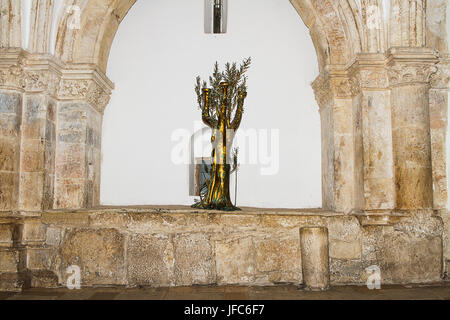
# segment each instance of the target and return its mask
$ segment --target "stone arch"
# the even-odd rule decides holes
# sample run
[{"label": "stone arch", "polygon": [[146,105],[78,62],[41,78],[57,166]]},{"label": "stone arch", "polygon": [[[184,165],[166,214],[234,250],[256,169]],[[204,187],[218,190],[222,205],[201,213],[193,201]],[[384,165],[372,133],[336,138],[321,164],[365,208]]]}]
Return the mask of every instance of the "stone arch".
[{"label": "stone arch", "polygon": [[[121,22],[137,0],[99,0],[95,1],[79,0],[66,0],[66,5],[77,5],[82,9],[81,22],[81,29],[72,31],[67,24],[70,14],[66,12],[60,19],[55,52],[56,56],[65,62],[72,63],[95,64],[104,72],[106,72],[110,49],[115,35]],[[359,15],[357,7],[354,0],[324,0],[320,1],[304,0],[290,0],[300,15],[310,31],[317,53],[320,71],[328,64],[345,65],[357,53],[361,51],[361,23],[358,19]]]}]

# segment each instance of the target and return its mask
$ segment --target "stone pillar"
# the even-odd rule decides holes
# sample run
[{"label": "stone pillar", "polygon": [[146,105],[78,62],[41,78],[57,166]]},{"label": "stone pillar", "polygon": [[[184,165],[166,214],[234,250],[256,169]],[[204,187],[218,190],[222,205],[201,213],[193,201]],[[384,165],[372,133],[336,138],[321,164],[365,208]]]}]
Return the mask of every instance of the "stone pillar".
[{"label": "stone pillar", "polygon": [[88,208],[99,205],[100,167],[101,146],[100,145],[102,116],[93,108],[88,104],[84,102],[64,102],[59,104],[58,109],[58,124],[56,168],[56,187],[55,208]]},{"label": "stone pillar", "polygon": [[359,83],[360,88],[359,103],[361,108],[362,146],[363,162],[364,210],[380,210],[393,209],[395,206],[395,194],[393,160],[391,120],[390,95],[387,73],[385,66],[385,58],[384,54],[360,54],[354,65],[348,70],[355,82]]},{"label": "stone pillar", "polygon": [[341,70],[334,70],[320,75],[312,84],[318,104],[320,108],[322,137],[322,200],[324,209],[348,213],[362,206],[363,197],[362,176],[361,172],[362,160],[359,159],[361,142],[360,141],[361,132],[360,121],[360,111],[359,106],[354,104],[353,94],[350,81],[345,72]]},{"label": "stone pillar", "polygon": [[17,292],[21,291],[23,282],[22,278],[19,272],[20,264],[20,254],[18,248],[18,236],[19,234],[17,226],[17,218],[3,217],[0,220],[0,291],[8,291]]},{"label": "stone pillar", "polygon": [[396,197],[396,209],[404,210],[413,209],[431,209],[433,205],[433,188],[431,151],[429,101],[430,77],[436,70],[435,65],[437,61],[436,56],[428,49],[416,49],[408,48],[408,50],[397,49],[390,52],[388,67],[389,78],[391,90],[392,122],[392,131],[394,158]]},{"label": "stone pillar", "polygon": [[0,90],[0,95],[0,211],[5,211],[17,209],[18,205],[20,156],[20,127],[22,108],[22,94],[17,92]]},{"label": "stone pillar", "polygon": [[26,94],[24,98],[24,109],[22,122],[21,175],[19,209],[29,211],[39,211],[53,208],[54,186],[55,136],[55,127],[56,101],[52,98],[44,94]]},{"label": "stone pillar", "polygon": [[306,227],[300,229],[301,250],[302,266],[303,279],[306,287],[312,290],[324,290],[328,289],[330,281],[329,270],[329,254],[328,233],[328,229],[324,227]]},{"label": "stone pillar", "polygon": [[80,70],[76,76],[72,73],[63,76],[58,92],[58,96],[61,101],[58,105],[57,120],[56,172],[55,195],[54,208],[90,208],[100,205],[101,140],[103,111],[108,102],[113,85],[104,75],[95,70]]},{"label": "stone pillar", "polygon": [[2,49],[0,53],[0,211],[17,210],[19,201],[20,161],[21,128],[22,110],[23,90],[25,86],[23,65],[21,60],[24,58],[20,49]]},{"label": "stone pillar", "polygon": [[440,63],[438,72],[432,78],[429,96],[430,116],[431,147],[433,176],[433,207],[437,210],[442,210],[447,207],[448,197],[447,172],[446,155],[447,157],[446,139],[448,123],[448,86],[450,71],[450,62],[447,58]]}]

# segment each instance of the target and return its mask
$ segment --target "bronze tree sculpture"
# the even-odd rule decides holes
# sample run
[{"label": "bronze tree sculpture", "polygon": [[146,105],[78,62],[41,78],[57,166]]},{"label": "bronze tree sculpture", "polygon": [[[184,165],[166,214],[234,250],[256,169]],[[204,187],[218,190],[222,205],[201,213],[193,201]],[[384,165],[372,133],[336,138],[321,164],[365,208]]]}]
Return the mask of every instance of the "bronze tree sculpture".
[{"label": "bronze tree sculpture", "polygon": [[197,79],[197,84],[195,89],[198,97],[199,106],[202,111],[202,119],[204,123],[212,129],[212,134],[211,141],[213,149],[211,157],[212,166],[206,194],[199,203],[192,205],[196,208],[229,211],[241,210],[231,203],[229,187],[231,168],[231,148],[235,134],[240,125],[244,109],[244,101],[247,95],[247,78],[245,75],[249,68],[251,63],[251,58],[247,58],[238,68],[236,63],[231,64],[227,63],[223,72],[219,72],[218,63],[216,62],[213,75],[209,78],[210,88],[207,88],[206,80],[202,83],[199,76]]}]

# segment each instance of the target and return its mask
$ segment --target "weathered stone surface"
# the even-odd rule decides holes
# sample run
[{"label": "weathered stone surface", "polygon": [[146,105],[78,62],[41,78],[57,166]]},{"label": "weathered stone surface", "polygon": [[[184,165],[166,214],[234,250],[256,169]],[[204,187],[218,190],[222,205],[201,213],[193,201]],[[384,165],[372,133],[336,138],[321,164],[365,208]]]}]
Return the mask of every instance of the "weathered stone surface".
[{"label": "weathered stone surface", "polygon": [[0,224],[0,247],[11,247],[13,244],[14,236],[13,238],[14,229],[14,225],[12,224]]},{"label": "weathered stone surface", "polygon": [[39,244],[45,241],[46,237],[46,226],[41,223],[40,219],[32,218],[30,219],[25,219],[22,229],[22,244],[32,244],[37,243]]},{"label": "weathered stone surface", "polygon": [[52,225],[66,227],[83,227],[89,225],[89,212],[73,212],[62,214],[59,212],[42,212],[42,223]]},{"label": "weathered stone surface", "polygon": [[365,283],[367,279],[364,278],[364,271],[360,260],[355,260],[335,259],[331,258],[330,261],[330,280],[331,284],[356,284]]},{"label": "weathered stone surface", "polygon": [[301,254],[302,256],[302,273],[305,285],[312,290],[324,290],[328,288],[330,283],[329,252],[329,244],[328,229],[323,227],[305,227],[300,229]]},{"label": "weathered stone surface", "polygon": [[330,240],[330,257],[337,259],[361,259],[361,243],[358,241],[354,241],[350,242],[337,240]]},{"label": "weathered stone surface", "polygon": [[83,285],[97,285],[106,284],[110,285],[114,284],[121,285],[125,284],[126,270],[124,258],[125,247],[125,237],[116,230],[112,229],[95,230],[81,229],[75,229],[66,232],[65,238],[61,246],[61,251],[63,282],[65,283],[67,276],[65,271],[68,266],[75,265],[79,266],[81,270],[81,281]]},{"label": "weathered stone surface", "polygon": [[[431,151],[430,121],[429,114],[429,87],[425,84],[413,84],[392,87],[392,125],[395,174],[396,196],[396,208],[401,209],[422,209],[432,208],[433,202]],[[421,81],[413,78],[411,81]],[[413,109],[409,106],[415,106]]]},{"label": "weathered stone surface", "polygon": [[49,246],[54,246],[56,247],[60,245],[63,237],[63,230],[60,228],[55,227],[51,226],[47,226],[46,231],[46,233],[45,244]]},{"label": "weathered stone surface", "polygon": [[18,202],[20,167],[20,129],[22,109],[22,93],[7,92],[0,92],[0,211],[14,210],[18,208]]},{"label": "weathered stone surface", "polygon": [[13,273],[18,271],[19,255],[17,251],[12,249],[0,249],[0,273]]},{"label": "weathered stone surface", "polygon": [[399,232],[395,232],[382,235],[377,246],[377,259],[382,275],[382,281],[386,283],[414,283],[435,282],[440,281],[442,270],[442,239],[439,237],[416,237],[410,234],[406,234]]},{"label": "weathered stone surface", "polygon": [[170,274],[174,264],[173,249],[168,236],[158,235],[133,235],[129,241],[127,253],[128,255],[128,281],[129,285],[167,286],[171,285]]},{"label": "weathered stone surface", "polygon": [[255,252],[253,240],[250,236],[242,238],[229,240],[217,241],[215,245],[216,251],[216,265],[218,284],[248,284],[253,282],[255,278]]},{"label": "weathered stone surface", "polygon": [[195,234],[181,234],[175,235],[173,239],[174,255],[174,280],[176,285],[209,284],[215,283],[216,278],[215,261],[210,236],[202,233],[197,233]]},{"label": "weathered stone surface", "polygon": [[34,271],[35,270],[51,270],[56,272],[59,267],[60,261],[59,257],[57,253],[57,249],[53,248],[37,247],[29,247],[25,249],[21,254],[23,254],[23,258],[26,263],[25,267],[28,270]]},{"label": "weathered stone surface", "polygon": [[7,292],[19,292],[22,290],[23,284],[23,278],[20,274],[16,273],[0,273],[0,291]]},{"label": "weathered stone surface", "polygon": [[433,176],[433,193],[434,209],[442,209],[446,208],[448,199],[447,174],[446,147],[446,140],[448,121],[448,93],[447,89],[430,89],[430,119],[431,141],[432,162]]},{"label": "weathered stone surface", "polygon": [[256,268],[258,275],[263,274],[268,274],[268,281],[272,283],[301,283],[302,279],[301,261],[300,242],[300,238],[296,238],[292,239],[267,239],[255,241],[256,259]]}]

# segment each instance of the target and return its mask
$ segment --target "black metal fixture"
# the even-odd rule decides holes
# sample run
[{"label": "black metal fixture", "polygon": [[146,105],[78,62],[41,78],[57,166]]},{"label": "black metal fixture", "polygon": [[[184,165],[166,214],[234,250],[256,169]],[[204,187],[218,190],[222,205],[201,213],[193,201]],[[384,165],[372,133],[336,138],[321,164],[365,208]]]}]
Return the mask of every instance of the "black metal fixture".
[{"label": "black metal fixture", "polygon": [[205,0],[205,33],[212,34],[222,34],[227,32],[227,22],[228,4],[228,0]]}]

